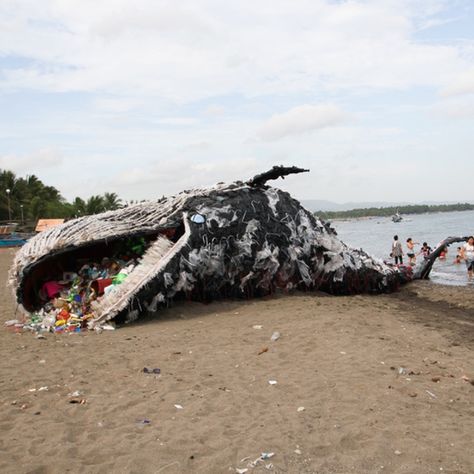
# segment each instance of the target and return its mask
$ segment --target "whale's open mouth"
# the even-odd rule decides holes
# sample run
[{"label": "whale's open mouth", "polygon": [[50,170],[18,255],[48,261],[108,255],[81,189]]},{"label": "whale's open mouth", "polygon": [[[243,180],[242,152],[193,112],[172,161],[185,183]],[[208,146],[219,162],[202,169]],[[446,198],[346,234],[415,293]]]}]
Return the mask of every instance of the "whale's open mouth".
[{"label": "whale's open mouth", "polygon": [[69,246],[47,254],[24,269],[22,278],[17,290],[17,299],[29,313],[40,313],[42,317],[48,314],[56,326],[58,321],[64,321],[64,327],[92,327],[111,319],[125,310],[135,294],[162,271],[173,256],[183,247],[189,236],[189,227],[186,217],[180,224],[174,227],[164,227],[156,230],[141,232],[85,242],[79,246]]}]

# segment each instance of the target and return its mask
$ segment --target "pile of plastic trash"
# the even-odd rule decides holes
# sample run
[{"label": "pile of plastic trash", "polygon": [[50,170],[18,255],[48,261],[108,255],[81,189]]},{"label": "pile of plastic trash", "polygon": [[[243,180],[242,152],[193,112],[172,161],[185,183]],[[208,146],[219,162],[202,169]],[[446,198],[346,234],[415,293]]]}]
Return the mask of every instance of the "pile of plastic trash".
[{"label": "pile of plastic trash", "polygon": [[23,330],[37,332],[80,332],[87,329],[87,322],[95,317],[91,306],[92,302],[113,291],[122,283],[137,265],[147,246],[143,239],[131,247],[127,255],[120,254],[120,257],[104,257],[100,262],[90,261],[82,264],[78,270],[63,272],[61,279],[47,281],[42,284],[39,296],[43,304],[40,309],[27,315],[25,321],[11,320],[4,324],[18,331]]}]

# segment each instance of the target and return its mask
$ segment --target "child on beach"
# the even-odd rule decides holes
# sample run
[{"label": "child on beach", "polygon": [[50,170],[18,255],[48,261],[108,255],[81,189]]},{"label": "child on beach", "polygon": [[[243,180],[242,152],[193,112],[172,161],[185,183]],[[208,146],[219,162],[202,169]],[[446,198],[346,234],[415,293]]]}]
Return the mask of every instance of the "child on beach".
[{"label": "child on beach", "polygon": [[416,257],[414,249],[415,244],[419,244],[412,241],[414,240],[411,237],[407,239],[406,244],[408,249],[407,254],[407,255],[409,259],[409,264],[412,265],[416,264]]},{"label": "child on beach", "polygon": [[423,242],[422,246],[419,253],[420,255],[421,253],[426,260],[432,252],[432,248],[426,243],[428,242]]},{"label": "child on beach", "polygon": [[470,236],[465,244],[461,248],[461,256],[465,261],[467,269],[468,275],[469,280],[472,280],[474,276],[474,236]]},{"label": "child on beach", "polygon": [[460,264],[462,260],[461,247],[458,247],[457,250],[457,254],[455,259],[453,263],[458,264]]}]

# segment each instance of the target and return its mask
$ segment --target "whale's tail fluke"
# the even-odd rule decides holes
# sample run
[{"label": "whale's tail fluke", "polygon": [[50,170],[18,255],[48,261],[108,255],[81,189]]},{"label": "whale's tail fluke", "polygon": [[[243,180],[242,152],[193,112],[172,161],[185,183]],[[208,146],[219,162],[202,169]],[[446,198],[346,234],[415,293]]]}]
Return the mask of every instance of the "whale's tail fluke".
[{"label": "whale's tail fluke", "polygon": [[414,269],[413,279],[428,279],[434,263],[446,247],[447,247],[454,243],[459,242],[467,241],[469,237],[448,237],[442,241],[434,251],[420,263]]}]

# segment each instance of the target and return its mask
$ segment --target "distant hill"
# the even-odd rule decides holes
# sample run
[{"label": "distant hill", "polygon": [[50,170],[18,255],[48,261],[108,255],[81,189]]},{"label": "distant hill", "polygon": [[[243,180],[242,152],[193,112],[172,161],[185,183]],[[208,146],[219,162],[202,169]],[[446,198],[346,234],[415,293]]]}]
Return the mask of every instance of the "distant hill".
[{"label": "distant hill", "polygon": [[344,211],[315,211],[315,214],[324,219],[338,219],[351,218],[372,217],[391,216],[398,212],[401,214],[418,214],[440,212],[448,212],[459,211],[474,210],[474,204],[466,203],[458,203],[454,204],[428,205],[426,204],[393,206],[389,207],[375,207],[355,209]]},{"label": "distant hill", "polygon": [[345,211],[349,210],[362,208],[383,207],[388,207],[392,206],[405,205],[410,204],[406,202],[398,202],[353,202],[339,203],[331,201],[325,200],[302,200],[301,202],[304,207],[310,211],[314,212],[317,211]]},{"label": "distant hill", "polygon": [[[351,202],[339,203],[327,200],[311,200],[301,200],[302,205],[308,210],[312,212],[322,211],[327,212],[340,212],[352,210],[380,208],[385,208],[424,205],[433,206],[457,204],[459,201],[423,201],[419,203],[407,202],[392,202],[382,201],[360,202]],[[474,201],[468,201],[471,205]]]}]

